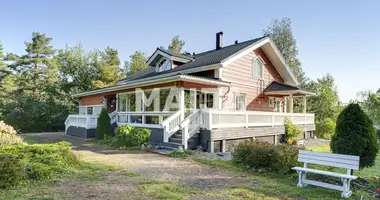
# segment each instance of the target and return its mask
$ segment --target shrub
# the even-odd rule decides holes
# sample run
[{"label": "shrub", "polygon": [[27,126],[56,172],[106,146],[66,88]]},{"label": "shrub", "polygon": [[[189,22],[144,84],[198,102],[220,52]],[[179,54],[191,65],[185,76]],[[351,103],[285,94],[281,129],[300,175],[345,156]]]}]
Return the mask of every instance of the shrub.
[{"label": "shrub", "polygon": [[303,133],[303,131],[291,122],[289,119],[285,118],[284,122],[285,128],[285,137],[288,144],[294,144],[300,137]]},{"label": "shrub", "polygon": [[[5,187],[15,185],[23,179],[28,180],[41,180],[48,179],[59,176],[71,168],[79,164],[77,158],[71,151],[70,143],[64,142],[60,142],[55,144],[39,144],[27,145],[23,144],[15,145],[4,145],[0,146],[0,186]],[[11,184],[3,185],[4,180],[15,180]],[[17,173],[13,172],[10,168],[16,168]]]},{"label": "shrub", "polygon": [[19,144],[24,143],[23,138],[17,135],[16,136],[16,132],[13,127],[6,124],[2,121],[0,121],[0,145],[9,144]]},{"label": "shrub", "polygon": [[349,104],[339,115],[337,121],[335,133],[332,138],[330,145],[333,153],[345,154],[352,155],[360,156],[360,167],[369,167],[374,165],[376,156],[378,152],[379,148],[378,140],[376,136],[376,131],[371,120],[369,118],[360,107],[358,104]]},{"label": "shrub", "polygon": [[0,154],[0,188],[6,188],[12,186],[18,185],[21,181],[25,179],[25,176],[23,164],[20,159],[16,156],[5,154]]},{"label": "shrub", "polygon": [[319,138],[327,139],[331,139],[332,135],[334,135],[335,131],[336,125],[335,121],[330,118],[327,118],[322,121],[316,123],[316,132]]},{"label": "shrub", "polygon": [[111,145],[119,147],[131,147],[140,146],[147,143],[149,139],[150,133],[151,132],[149,129],[134,127],[126,125],[121,125],[115,129],[115,136],[111,138]]},{"label": "shrub", "polygon": [[265,169],[282,174],[290,172],[292,167],[297,166],[298,150],[303,149],[292,145],[286,144],[276,145],[270,144],[263,141],[256,140],[252,141],[244,141],[238,145],[233,153],[233,162],[242,165],[246,167],[257,169]]},{"label": "shrub", "polygon": [[186,149],[183,150],[183,152],[181,152],[177,149],[172,150],[171,152],[169,152],[168,156],[171,157],[186,157],[190,155],[193,155],[194,154],[193,151]]},{"label": "shrub", "polygon": [[108,114],[106,109],[104,108],[103,108],[97,120],[96,134],[95,135],[96,139],[101,140],[103,140],[106,135],[110,135],[111,131],[111,126],[109,114]]}]

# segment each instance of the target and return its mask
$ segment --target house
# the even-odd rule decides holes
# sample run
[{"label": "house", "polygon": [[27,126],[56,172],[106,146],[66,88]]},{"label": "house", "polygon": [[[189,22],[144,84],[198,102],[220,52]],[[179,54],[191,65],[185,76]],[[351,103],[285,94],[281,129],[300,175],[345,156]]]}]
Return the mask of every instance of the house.
[{"label": "house", "polygon": [[[286,64],[283,57],[272,40],[268,37],[262,37],[242,42],[236,41],[233,45],[222,46],[222,39],[223,33],[216,33],[216,45],[215,49],[196,54],[188,55],[177,54],[158,48],[147,61],[149,68],[117,81],[117,85],[71,95],[79,101],[79,115],[69,115],[65,123],[66,127],[66,134],[86,138],[94,137],[97,117],[103,107],[107,109],[113,126],[124,124],[151,129],[150,142],[174,148],[182,144],[184,148],[193,148],[197,145],[201,145],[210,151],[226,151],[234,142],[244,139],[259,139],[274,143],[280,142],[284,135],[284,119],[287,118],[304,130],[304,138],[311,138],[315,130],[314,119],[314,114],[306,113],[306,97],[314,94],[297,86],[298,81]],[[295,98],[302,98],[303,106],[303,113],[294,113],[293,104]]]}]

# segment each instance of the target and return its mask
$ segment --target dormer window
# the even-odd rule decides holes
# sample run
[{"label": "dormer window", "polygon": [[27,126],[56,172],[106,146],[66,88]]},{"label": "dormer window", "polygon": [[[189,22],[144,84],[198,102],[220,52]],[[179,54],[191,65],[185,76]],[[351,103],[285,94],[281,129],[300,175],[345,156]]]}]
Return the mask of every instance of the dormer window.
[{"label": "dormer window", "polygon": [[171,68],[171,62],[170,60],[166,58],[162,58],[158,64],[157,63],[158,67],[157,65],[158,69],[158,72],[167,71],[165,70],[170,70]]},{"label": "dormer window", "polygon": [[260,57],[256,57],[255,59],[254,57],[252,64],[253,72],[253,76],[260,78],[263,78],[264,74],[264,64],[262,60],[261,61]]}]

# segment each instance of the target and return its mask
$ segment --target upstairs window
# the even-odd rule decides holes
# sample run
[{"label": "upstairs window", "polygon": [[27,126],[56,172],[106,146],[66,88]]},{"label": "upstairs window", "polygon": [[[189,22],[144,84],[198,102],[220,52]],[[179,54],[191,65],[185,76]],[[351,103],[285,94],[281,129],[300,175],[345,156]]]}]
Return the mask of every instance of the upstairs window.
[{"label": "upstairs window", "polygon": [[158,62],[158,72],[165,71],[171,69],[171,61],[165,58],[164,58]]},{"label": "upstairs window", "polygon": [[253,76],[261,78],[263,78],[264,72],[264,65],[262,61],[259,57],[255,57],[257,58],[254,58],[252,65],[253,69]]}]

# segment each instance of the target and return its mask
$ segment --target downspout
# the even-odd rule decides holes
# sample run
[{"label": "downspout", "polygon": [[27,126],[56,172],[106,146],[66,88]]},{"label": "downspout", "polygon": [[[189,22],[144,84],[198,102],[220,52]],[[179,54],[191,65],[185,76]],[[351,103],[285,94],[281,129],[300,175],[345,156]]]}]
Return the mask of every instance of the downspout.
[{"label": "downspout", "polygon": [[224,95],[222,95],[222,103],[224,103],[228,98],[229,97],[225,98],[230,91],[231,85],[232,84],[229,84],[228,89]]}]

